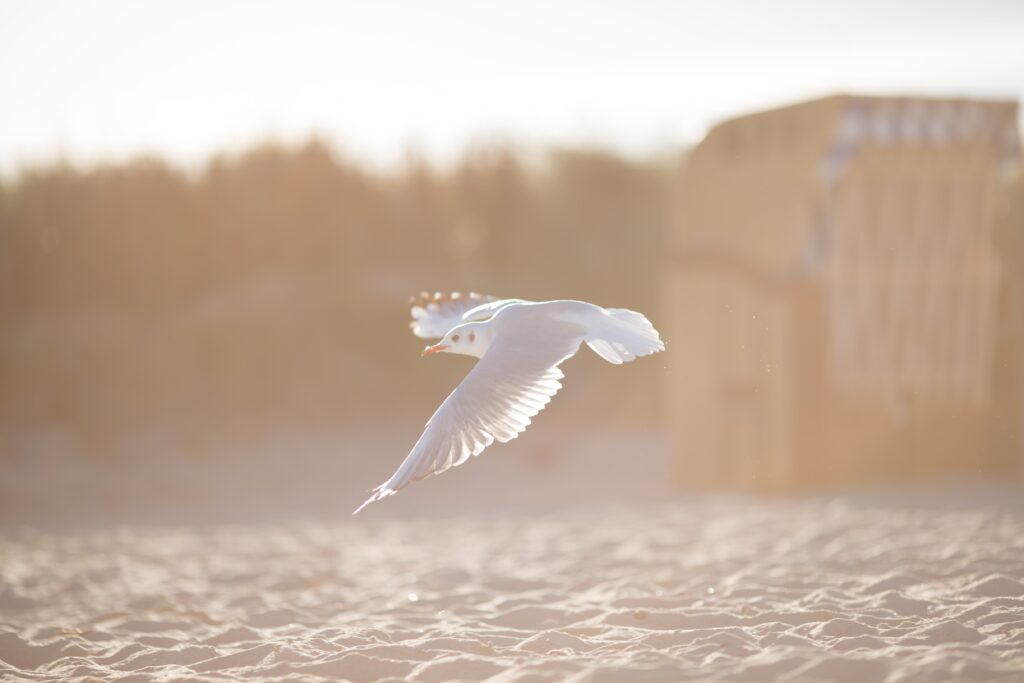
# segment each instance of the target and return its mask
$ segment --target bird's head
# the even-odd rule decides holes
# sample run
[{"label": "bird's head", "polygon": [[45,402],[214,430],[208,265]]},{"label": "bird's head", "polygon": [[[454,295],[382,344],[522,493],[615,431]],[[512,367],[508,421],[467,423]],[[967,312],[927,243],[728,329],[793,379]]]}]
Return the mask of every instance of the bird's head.
[{"label": "bird's head", "polygon": [[493,330],[488,320],[483,322],[470,322],[461,324],[448,331],[438,344],[424,348],[422,356],[443,352],[467,355],[479,358],[487,351],[493,339]]}]

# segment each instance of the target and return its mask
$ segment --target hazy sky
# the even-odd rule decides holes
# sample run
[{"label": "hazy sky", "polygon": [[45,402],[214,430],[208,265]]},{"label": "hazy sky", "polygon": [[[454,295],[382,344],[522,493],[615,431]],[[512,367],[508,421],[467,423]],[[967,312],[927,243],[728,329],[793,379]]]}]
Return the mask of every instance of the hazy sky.
[{"label": "hazy sky", "polygon": [[61,155],[81,163],[155,152],[192,165],[216,150],[234,150],[267,136],[292,141],[319,132],[354,157],[386,165],[402,159],[410,148],[444,162],[473,142],[499,137],[532,145],[597,143],[636,155],[698,140],[710,123],[738,113],[839,91],[917,93],[1008,98],[1024,97],[1024,1],[896,2],[891,0],[755,2],[450,1],[268,2],[106,0],[94,1],[0,0],[0,174]]}]

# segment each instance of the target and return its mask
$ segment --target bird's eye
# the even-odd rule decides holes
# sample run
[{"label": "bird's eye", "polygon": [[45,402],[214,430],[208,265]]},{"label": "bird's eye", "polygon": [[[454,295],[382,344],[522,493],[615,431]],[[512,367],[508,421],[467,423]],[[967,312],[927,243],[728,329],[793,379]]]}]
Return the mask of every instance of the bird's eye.
[{"label": "bird's eye", "polygon": [[468,338],[471,343],[475,341],[475,334],[474,332],[470,332],[468,336]]},{"label": "bird's eye", "polygon": [[459,341],[460,337],[461,336],[457,334],[452,336],[451,340],[453,343],[457,343]]}]

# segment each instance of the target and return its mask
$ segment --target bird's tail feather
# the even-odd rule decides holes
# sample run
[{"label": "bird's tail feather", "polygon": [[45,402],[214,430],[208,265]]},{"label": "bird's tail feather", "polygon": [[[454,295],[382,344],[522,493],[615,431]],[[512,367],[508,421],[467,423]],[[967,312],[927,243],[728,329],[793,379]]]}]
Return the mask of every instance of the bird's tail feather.
[{"label": "bird's tail feather", "polygon": [[657,331],[643,314],[627,309],[604,309],[607,314],[593,323],[590,334],[586,339],[587,345],[596,353],[610,363],[619,364],[633,360],[638,357],[664,350],[665,347]]}]

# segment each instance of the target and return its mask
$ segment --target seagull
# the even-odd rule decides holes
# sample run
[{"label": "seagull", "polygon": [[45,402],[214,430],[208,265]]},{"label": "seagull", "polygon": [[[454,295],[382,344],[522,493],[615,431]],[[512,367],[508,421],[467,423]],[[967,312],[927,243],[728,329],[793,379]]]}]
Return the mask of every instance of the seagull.
[{"label": "seagull", "polygon": [[411,300],[412,330],[417,337],[441,340],[423,349],[422,356],[445,352],[472,356],[479,359],[455,390],[447,397],[426,424],[424,432],[392,477],[372,490],[370,497],[352,513],[356,514],[371,503],[394,494],[411,482],[441,473],[479,454],[496,441],[505,443],[519,436],[562,386],[560,364],[575,354],[583,342],[603,359],[616,365],[665,349],[656,329],[643,314],[628,309],[606,308],[580,301],[564,300],[538,302],[516,299],[503,299],[471,293],[467,296],[424,293]]}]

